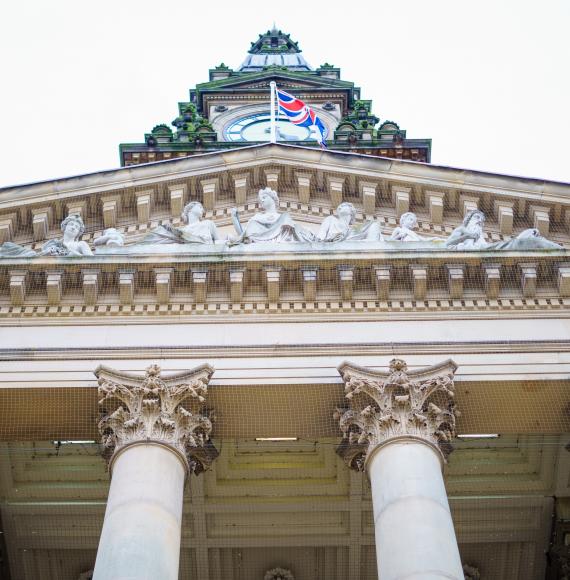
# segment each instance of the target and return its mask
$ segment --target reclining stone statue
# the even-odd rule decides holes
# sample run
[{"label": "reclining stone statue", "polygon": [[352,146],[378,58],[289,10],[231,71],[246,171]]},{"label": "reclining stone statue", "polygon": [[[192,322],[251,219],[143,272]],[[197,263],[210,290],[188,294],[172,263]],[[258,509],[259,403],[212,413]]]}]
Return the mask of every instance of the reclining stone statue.
[{"label": "reclining stone statue", "polygon": [[538,230],[534,228],[525,230],[515,237],[502,241],[490,243],[486,241],[483,227],[485,220],[485,214],[479,210],[472,210],[465,215],[462,225],[455,228],[444,244],[447,248],[459,250],[522,250],[549,249],[555,250],[562,249],[562,246],[541,236]]},{"label": "reclining stone statue", "polygon": [[297,225],[287,212],[279,213],[277,209],[279,202],[278,194],[270,188],[260,189],[258,195],[259,203],[263,211],[256,213],[247,223],[244,228],[240,223],[237,209],[232,209],[232,218],[238,237],[228,241],[230,245],[266,242],[272,243],[295,242],[310,242],[316,239],[315,235],[310,231]]},{"label": "reclining stone statue", "polygon": [[[336,210],[336,214],[324,218],[317,235],[294,222],[289,213],[277,211],[279,200],[276,192],[268,187],[259,191],[259,203],[262,209],[251,218],[244,227],[240,222],[237,210],[232,210],[232,220],[239,237],[223,241],[213,221],[203,219],[204,211],[201,202],[193,201],[185,206],[181,217],[185,225],[178,227],[168,225],[160,226],[151,232],[140,242],[124,246],[123,235],[114,228],[109,228],[94,241],[98,255],[111,254],[127,254],[164,253],[159,249],[161,244],[174,244],[187,245],[189,250],[182,248],[178,250],[163,248],[167,253],[206,252],[231,251],[231,246],[255,243],[310,243],[314,242],[337,243],[357,241],[384,243],[379,223],[371,220],[360,226],[353,226],[356,210],[350,202],[341,203]],[[496,242],[487,242],[484,231],[485,215],[479,210],[472,210],[466,214],[461,225],[454,229],[448,239],[423,237],[416,233],[417,219],[413,212],[405,212],[400,219],[400,225],[394,229],[387,243],[383,244],[387,250],[403,249],[403,244],[409,243],[408,250],[431,250],[444,249],[462,251],[482,250],[497,251],[560,250],[562,246],[545,238],[534,228],[526,229],[515,237]],[[86,228],[79,214],[71,214],[61,222],[62,238],[47,241],[39,252],[11,242],[6,242],[0,246],[0,258],[32,258],[38,256],[64,256],[77,257],[94,255],[88,243],[80,239]]]},{"label": "reclining stone statue", "polygon": [[170,225],[161,225],[147,235],[140,243],[145,244],[212,244],[220,239],[216,226],[212,220],[203,220],[204,209],[201,203],[197,201],[192,201],[185,206],[181,215],[184,225],[180,227],[174,227]]},{"label": "reclining stone statue", "polygon": [[107,228],[102,235],[93,240],[93,244],[96,246],[101,246],[120,247],[124,246],[124,235],[115,228]]},{"label": "reclining stone statue", "polygon": [[369,221],[360,226],[353,226],[356,214],[356,210],[353,204],[348,202],[342,202],[336,209],[336,215],[332,215],[325,218],[320,227],[317,237],[318,241],[330,242],[353,241],[383,241],[380,225],[374,221]]},{"label": "reclining stone statue", "polygon": [[412,212],[406,212],[401,215],[399,222],[399,226],[394,229],[389,240],[406,242],[439,241],[437,238],[425,237],[420,235],[415,231],[418,226],[418,222],[416,214]]},{"label": "reclining stone statue", "polygon": [[61,229],[64,236],[60,239],[53,239],[46,242],[39,253],[32,250],[11,242],[5,242],[0,248],[0,257],[12,258],[42,256],[67,256],[71,257],[88,256],[94,255],[87,242],[79,240],[85,231],[85,227],[81,216],[77,214],[70,214],[61,222]]}]

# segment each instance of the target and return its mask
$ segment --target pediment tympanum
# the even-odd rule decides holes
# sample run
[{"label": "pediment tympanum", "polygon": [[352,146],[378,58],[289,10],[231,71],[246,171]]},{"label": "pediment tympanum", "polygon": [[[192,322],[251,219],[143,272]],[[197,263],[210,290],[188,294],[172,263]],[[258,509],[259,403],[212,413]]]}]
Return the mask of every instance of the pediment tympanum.
[{"label": "pediment tympanum", "polygon": [[[232,208],[237,208],[242,220],[250,220],[259,208],[257,192],[267,186],[279,193],[279,212],[289,214],[295,222],[308,227],[316,234],[325,219],[333,214],[343,201],[354,205],[354,226],[359,227],[370,221],[377,222],[383,237],[388,240],[395,231],[398,241],[419,242],[426,238],[446,239],[460,226],[469,212],[480,211],[485,217],[486,244],[505,242],[532,228],[543,237],[564,245],[568,242],[567,223],[570,218],[570,186],[559,183],[516,178],[333,152],[324,152],[287,145],[261,145],[239,150],[205,155],[0,190],[0,241],[17,243],[37,252],[46,241],[60,237],[60,223],[70,214],[80,214],[85,228],[82,240],[91,243],[109,228],[117,228],[128,243],[138,240],[159,225],[180,226],[183,207],[191,201],[201,202],[207,218],[226,234],[233,233]],[[415,234],[397,232],[402,214],[416,214]],[[481,239],[475,243],[457,241],[466,249],[472,245],[483,247],[485,242]]]},{"label": "pediment tympanum", "polygon": [[293,86],[297,88],[316,89],[320,88],[349,90],[354,87],[354,83],[317,76],[312,77],[308,77],[306,73],[302,74],[292,72],[273,70],[269,75],[267,72],[259,73],[253,73],[250,75],[243,75],[237,78],[233,77],[212,82],[203,83],[197,86],[197,90],[200,92],[222,91],[229,88],[234,89],[245,90],[251,88],[268,88],[270,81],[274,81],[283,86]]}]

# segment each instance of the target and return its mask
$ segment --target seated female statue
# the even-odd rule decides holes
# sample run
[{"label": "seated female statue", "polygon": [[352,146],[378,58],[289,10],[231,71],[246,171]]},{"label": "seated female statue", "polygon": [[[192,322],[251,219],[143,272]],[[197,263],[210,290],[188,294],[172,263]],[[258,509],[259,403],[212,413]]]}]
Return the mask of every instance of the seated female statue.
[{"label": "seated female statue", "polygon": [[106,229],[101,236],[97,237],[93,242],[94,246],[99,246],[120,247],[124,246],[124,236],[120,231],[115,228],[111,227]]},{"label": "seated female statue", "polygon": [[71,256],[90,256],[94,254],[87,242],[79,240],[85,230],[83,220],[79,214],[71,214],[65,218],[61,224],[61,229],[63,233],[62,239],[58,239],[50,240],[43,245],[40,255]]},{"label": "seated female statue", "polygon": [[406,242],[434,241],[434,238],[426,237],[420,235],[415,231],[418,227],[418,223],[416,214],[412,212],[406,212],[401,215],[399,222],[399,226],[394,229],[390,237],[390,240]]},{"label": "seated female statue", "polygon": [[247,223],[244,228],[240,223],[237,209],[232,209],[232,217],[235,228],[238,234],[238,238],[228,241],[231,245],[247,243],[270,242],[274,243],[291,242],[310,242],[315,240],[314,234],[308,230],[295,224],[288,212],[281,213],[277,211],[279,200],[277,193],[268,187],[259,191],[258,195],[259,203],[263,211],[256,213]]},{"label": "seated female statue", "polygon": [[170,244],[174,243],[181,244],[193,243],[202,244],[212,244],[220,239],[217,229],[212,220],[203,220],[204,209],[201,203],[197,201],[192,201],[185,206],[181,215],[184,225],[179,227],[174,227],[169,224],[160,226],[145,236],[141,243],[146,244]]},{"label": "seated female statue", "polygon": [[356,210],[353,204],[348,202],[342,202],[336,209],[336,215],[332,215],[325,218],[322,223],[317,237],[319,241],[331,242],[348,241],[384,241],[379,224],[374,221],[369,221],[359,227],[353,226],[356,214]]},{"label": "seated female statue", "polygon": [[83,220],[79,214],[70,214],[61,222],[61,229],[63,233],[62,239],[53,239],[46,242],[43,246],[39,254],[32,250],[11,242],[7,242],[0,246],[0,258],[9,258],[34,257],[38,255],[51,256],[68,256],[72,257],[83,256],[92,256],[93,253],[88,243],[79,239],[85,231]]}]

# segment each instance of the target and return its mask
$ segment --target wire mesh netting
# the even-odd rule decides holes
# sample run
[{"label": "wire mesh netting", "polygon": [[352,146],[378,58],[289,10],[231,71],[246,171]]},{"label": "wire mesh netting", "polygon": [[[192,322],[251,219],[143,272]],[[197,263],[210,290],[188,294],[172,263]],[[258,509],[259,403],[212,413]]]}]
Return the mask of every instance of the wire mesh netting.
[{"label": "wire mesh netting", "polygon": [[[457,432],[445,471],[445,482],[463,563],[488,580],[555,578],[562,568],[558,556],[570,493],[569,346],[566,327],[570,290],[566,209],[559,203],[537,202],[518,194],[463,191],[454,186],[403,184],[359,176],[303,168],[303,181],[285,164],[242,169],[248,190],[238,204],[234,176],[230,171],[201,176],[130,187],[9,208],[0,218],[10,225],[10,242],[0,260],[0,546],[2,579],[87,579],[94,565],[109,491],[109,476],[97,426],[102,414],[94,371],[100,364],[142,376],[149,364],[160,363],[164,377],[207,363],[215,368],[204,405],[214,413],[212,440],[219,454],[207,472],[190,476],[185,484],[179,578],[223,580],[267,580],[271,570],[282,569],[295,580],[378,578],[370,484],[365,474],[349,469],[337,452],[342,435],[334,411],[349,405],[337,367],[346,359],[374,371],[386,371],[392,358],[404,358],[413,371],[452,358],[456,364]],[[283,217],[275,238],[246,240],[239,231],[271,211]],[[256,190],[270,184],[280,191],[273,208],[265,207]],[[207,207],[194,221],[179,211],[192,200]],[[73,214],[76,233],[59,224]],[[336,207],[341,200],[353,204],[345,214]]]}]

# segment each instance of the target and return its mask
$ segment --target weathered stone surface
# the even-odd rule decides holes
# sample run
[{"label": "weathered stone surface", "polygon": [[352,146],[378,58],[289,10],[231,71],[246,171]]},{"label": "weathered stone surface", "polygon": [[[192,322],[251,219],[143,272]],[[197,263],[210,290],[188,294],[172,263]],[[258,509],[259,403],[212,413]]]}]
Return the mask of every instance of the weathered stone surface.
[{"label": "weathered stone surface", "polygon": [[[101,398],[100,403],[107,412],[98,424],[103,444],[112,463],[118,452],[132,444],[153,442],[170,447],[181,456],[190,470],[199,473],[208,467],[217,454],[210,440],[212,422],[206,411],[200,411],[206,399],[208,382],[214,371],[209,365],[203,365],[190,371],[163,378],[158,365],[150,365],[143,377],[118,371],[102,366],[96,370]],[[191,405],[192,410],[188,410],[181,404],[187,400]],[[111,401],[117,401],[120,405],[114,408],[107,404]]]},{"label": "weathered stone surface", "polygon": [[381,373],[365,369],[346,362],[338,368],[345,384],[345,396],[352,403],[351,408],[337,410],[335,414],[343,434],[343,443],[340,449],[351,468],[363,469],[364,461],[376,447],[383,445],[391,440],[408,438],[423,441],[447,454],[450,450],[451,441],[455,433],[455,414],[453,377],[456,367],[452,361],[447,361],[437,366],[409,373],[405,361],[394,358],[390,364],[390,373]]}]

